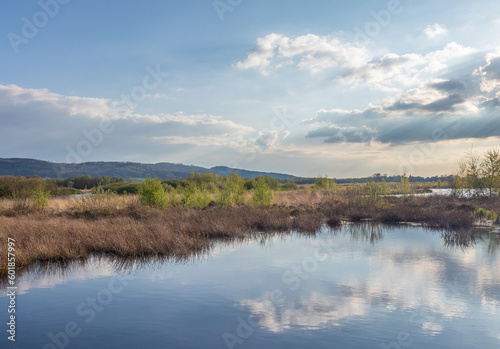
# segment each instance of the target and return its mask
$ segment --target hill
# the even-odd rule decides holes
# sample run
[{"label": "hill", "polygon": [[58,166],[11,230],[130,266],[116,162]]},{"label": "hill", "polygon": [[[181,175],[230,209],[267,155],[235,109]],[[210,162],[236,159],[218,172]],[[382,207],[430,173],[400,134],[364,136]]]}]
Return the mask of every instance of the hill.
[{"label": "hill", "polygon": [[262,175],[266,175],[276,179],[297,178],[294,176],[280,173],[252,171],[221,166],[210,168],[195,166],[161,162],[163,163],[147,164],[132,162],[104,162],[66,163],[56,163],[40,160],[20,158],[0,158],[0,175],[21,176],[30,176],[37,175],[43,178],[63,178],[74,177],[80,175],[89,175],[97,177],[107,176],[112,177],[122,177],[126,179],[139,178],[145,178],[148,173],[151,176],[163,179],[170,179],[174,178],[178,179],[187,178],[189,174],[196,171],[201,173],[212,172],[222,176],[228,176],[233,170],[245,178],[256,177]]}]

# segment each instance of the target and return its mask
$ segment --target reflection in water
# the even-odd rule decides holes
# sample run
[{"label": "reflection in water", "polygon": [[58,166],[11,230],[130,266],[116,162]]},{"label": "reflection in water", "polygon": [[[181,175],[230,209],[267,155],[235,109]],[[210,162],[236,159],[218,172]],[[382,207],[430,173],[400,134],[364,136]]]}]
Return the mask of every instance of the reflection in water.
[{"label": "reflection in water", "polygon": [[[366,222],[367,223],[348,224],[346,225],[347,231],[353,239],[364,241],[368,241],[373,244],[383,239],[383,225],[381,224],[370,223]],[[343,229],[336,230],[341,233],[346,231]]]},{"label": "reflection in water", "polygon": [[[128,273],[138,270],[160,268],[165,262],[192,263],[204,259],[213,252],[214,246],[239,247],[255,241],[262,247],[271,248],[276,240],[291,235],[280,232],[264,232],[228,240],[218,241],[207,245],[205,249],[196,252],[191,255],[155,255],[135,257],[124,257],[113,255],[94,255],[88,258],[84,258],[68,261],[48,261],[38,262],[17,271],[17,278],[28,272],[31,279],[48,279],[57,280],[51,284],[63,283],[66,275],[74,275],[80,270],[101,270],[104,265],[108,273]],[[486,241],[488,246],[488,252],[494,254],[500,244],[500,234],[486,232],[482,230],[445,230],[429,228],[424,228],[430,231],[441,232],[444,246],[451,248],[467,248],[473,246],[482,241]],[[394,225],[388,225],[370,222],[349,223],[335,227],[324,227],[325,230],[337,235],[348,235],[355,241],[369,242],[374,245],[384,239],[384,230]],[[292,236],[298,236],[308,239],[314,239],[317,233],[309,233],[305,234],[293,231]],[[7,279],[1,279],[0,284],[0,290],[5,290]],[[399,225],[399,229],[411,229],[411,226]]]},{"label": "reflection in water", "polygon": [[[431,336],[442,335],[447,321],[465,321],[474,310],[470,300],[479,301],[483,312],[495,314],[500,308],[500,259],[496,256],[490,265],[481,264],[476,270],[473,261],[479,257],[476,250],[466,251],[481,242],[487,247],[488,254],[494,253],[500,239],[497,234],[486,233],[478,231],[443,231],[441,235],[447,250],[436,252],[421,249],[417,240],[415,246],[399,245],[393,241],[389,246],[379,247],[377,252],[333,264],[332,272],[328,277],[322,276],[330,282],[317,283],[303,290],[288,289],[284,287],[276,290],[264,292],[260,297],[240,300],[239,306],[247,310],[262,328],[273,333],[284,333],[289,329],[314,330],[342,326],[358,319],[376,316],[387,311],[409,311],[408,321],[422,333]],[[337,236],[349,236],[351,241],[382,242],[384,226],[373,224],[352,224],[336,231]],[[357,269],[358,265],[369,266],[364,269]],[[334,256],[333,261],[342,257]],[[366,278],[367,268],[370,275]],[[500,334],[495,332],[494,339]],[[322,293],[315,290],[327,290]],[[283,295],[277,298],[276,294]]]},{"label": "reflection in water", "polygon": [[[391,226],[369,223],[342,225],[333,229],[325,228],[315,234],[278,233],[255,234],[239,240],[220,241],[211,245],[211,249],[189,257],[172,256],[133,258],[98,256],[66,263],[41,263],[32,266],[19,276],[20,311],[25,335],[20,337],[19,348],[38,348],[47,344],[47,334],[63,331],[68,321],[74,320],[82,330],[79,336],[71,339],[70,348],[209,347],[227,347],[222,335],[228,333],[237,338],[235,348],[333,348],[403,347],[390,344],[396,342],[400,333],[408,333],[414,348],[429,347],[500,348],[500,258],[497,248],[499,240],[498,234],[479,231],[454,232],[401,225]],[[111,293],[113,278],[122,273],[133,273],[119,292]],[[89,322],[89,299],[98,301],[103,311],[94,311],[96,319]],[[241,318],[253,320],[253,329],[242,328]],[[8,300],[0,296],[1,308]]]}]

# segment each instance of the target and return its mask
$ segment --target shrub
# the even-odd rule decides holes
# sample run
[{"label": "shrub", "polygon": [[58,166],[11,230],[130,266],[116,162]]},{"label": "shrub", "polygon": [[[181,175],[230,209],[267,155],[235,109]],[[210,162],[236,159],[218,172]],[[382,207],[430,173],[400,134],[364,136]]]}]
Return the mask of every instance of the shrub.
[{"label": "shrub", "polygon": [[196,208],[205,208],[211,203],[212,199],[209,192],[204,188],[200,187],[197,185],[191,184],[186,190],[184,195],[182,199],[182,203],[187,207]]},{"label": "shrub", "polygon": [[176,189],[173,189],[169,191],[167,195],[168,203],[171,206],[175,207],[180,206],[182,202],[182,198],[179,194]]},{"label": "shrub", "polygon": [[478,208],[474,213],[475,217],[482,221],[483,220],[491,220],[496,221],[498,218],[496,213],[482,208]]},{"label": "shrub", "polygon": [[255,180],[254,187],[254,194],[252,198],[253,203],[258,206],[269,207],[271,203],[273,196],[273,192],[269,187],[266,181],[263,177],[259,177]]},{"label": "shrub", "polygon": [[315,182],[314,187],[314,188],[319,189],[324,189],[335,188],[336,186],[335,180],[331,179],[327,179],[329,178],[326,176],[324,177],[318,177]]},{"label": "shrub", "polygon": [[142,185],[141,183],[136,183],[132,182],[124,185],[122,185],[116,189],[116,193],[122,195],[126,194],[124,193],[131,194],[138,194],[140,189]]},{"label": "shrub", "polygon": [[217,203],[223,206],[234,206],[237,204],[244,204],[246,191],[245,186],[245,180],[236,173],[234,171],[226,180],[225,184],[219,193]]},{"label": "shrub", "polygon": [[141,204],[145,206],[150,206],[154,207],[167,208],[167,200],[165,192],[161,182],[158,178],[151,179],[148,175],[145,181],[142,185],[139,190],[139,199]]},{"label": "shrub", "polygon": [[283,191],[289,191],[296,190],[298,189],[298,185],[295,183],[283,183],[280,187],[279,189]]},{"label": "shrub", "polygon": [[401,176],[401,180],[399,184],[398,182],[397,189],[398,193],[405,196],[408,195],[412,194],[412,191],[409,179],[406,175],[407,174],[403,174],[403,176]]},{"label": "shrub", "polygon": [[36,209],[43,209],[48,206],[48,198],[49,194],[48,191],[46,191],[42,185],[37,185],[37,186],[33,188],[33,190],[31,194],[31,198]]}]

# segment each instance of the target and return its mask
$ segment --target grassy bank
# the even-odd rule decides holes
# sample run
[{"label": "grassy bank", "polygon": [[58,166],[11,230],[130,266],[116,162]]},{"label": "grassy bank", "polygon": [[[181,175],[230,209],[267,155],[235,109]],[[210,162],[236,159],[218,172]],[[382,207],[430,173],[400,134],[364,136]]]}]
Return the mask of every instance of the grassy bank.
[{"label": "grassy bank", "polygon": [[[103,254],[124,257],[165,256],[176,256],[180,258],[205,251],[215,241],[242,238],[256,232],[289,232],[293,230],[304,233],[316,232],[323,224],[334,226],[345,220],[357,221],[370,220],[387,223],[414,222],[436,227],[451,228],[470,228],[476,221],[496,218],[494,212],[500,212],[500,199],[487,197],[465,198],[434,196],[429,197],[370,195],[356,186],[321,189],[307,187],[291,191],[273,191],[270,206],[262,206],[254,201],[251,194],[245,193],[243,203],[232,205],[218,204],[213,196],[204,208],[185,207],[180,197],[174,199],[175,205],[170,201],[166,208],[154,207],[143,202],[138,195],[121,196],[107,193],[77,199],[63,198],[49,199],[49,203],[43,210],[34,208],[24,211],[12,209],[17,204],[11,200],[4,200],[0,205],[0,241],[6,241],[9,237],[16,240],[16,266],[22,267],[41,261],[61,261],[85,258],[93,254]],[[7,264],[5,259],[0,262],[0,274],[5,276]],[[7,244],[0,244],[0,253],[6,255]]]}]

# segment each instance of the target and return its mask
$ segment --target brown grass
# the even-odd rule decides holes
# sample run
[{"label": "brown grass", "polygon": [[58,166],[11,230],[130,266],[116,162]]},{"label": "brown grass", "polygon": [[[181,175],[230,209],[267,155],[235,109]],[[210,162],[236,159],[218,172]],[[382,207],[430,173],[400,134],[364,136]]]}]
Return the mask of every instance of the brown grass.
[{"label": "brown grass", "polygon": [[[109,255],[123,257],[143,257],[150,256],[182,258],[204,252],[216,241],[244,238],[255,232],[291,232],[314,233],[324,224],[333,227],[345,220],[357,221],[372,220],[388,223],[417,222],[430,226],[452,228],[471,227],[475,220],[474,211],[478,206],[500,214],[500,200],[485,198],[462,199],[450,197],[384,197],[374,200],[348,192],[345,188],[314,190],[305,187],[298,190],[276,193],[273,208],[260,208],[251,206],[229,207],[210,207],[201,210],[182,207],[172,207],[165,210],[140,207],[136,196],[103,198],[102,200],[86,201],[65,198],[51,199],[48,207],[44,211],[18,212],[8,200],[0,201],[0,242],[0,254],[5,256],[7,252],[7,237],[16,239],[16,267],[23,267],[42,261],[63,261],[84,259],[91,255]],[[7,263],[5,258],[0,261],[0,276],[6,277]]]}]

